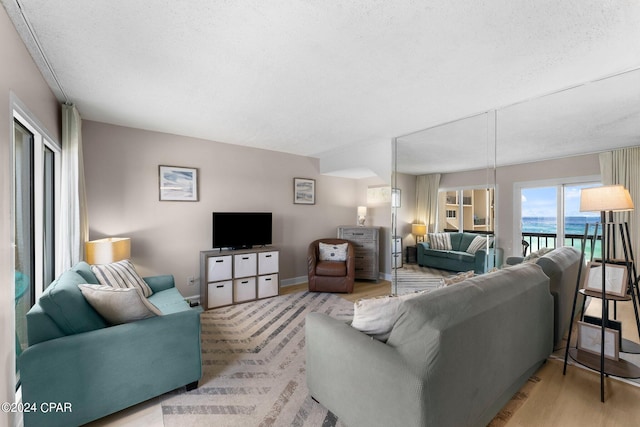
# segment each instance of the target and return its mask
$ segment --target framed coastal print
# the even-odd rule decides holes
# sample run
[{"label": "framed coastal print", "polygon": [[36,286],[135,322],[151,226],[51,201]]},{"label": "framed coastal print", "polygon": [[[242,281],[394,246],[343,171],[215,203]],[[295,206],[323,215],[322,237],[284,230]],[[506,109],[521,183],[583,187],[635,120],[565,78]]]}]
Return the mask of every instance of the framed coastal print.
[{"label": "framed coastal print", "polygon": [[[600,355],[602,347],[602,330],[600,325],[595,325],[580,321],[578,323],[578,349],[594,354]],[[607,328],[605,328],[604,345],[604,357],[613,360],[619,360],[619,344],[620,340],[619,335],[619,331]]]},{"label": "framed coastal print", "polygon": [[198,201],[198,169],[196,168],[161,165],[159,167],[159,197],[160,201]]},{"label": "framed coastal print", "polygon": [[[626,266],[606,263],[604,268],[605,272],[605,291],[606,293],[618,296],[625,296],[627,291],[627,270]],[[586,278],[584,288],[593,291],[602,292],[602,264],[599,262],[591,262],[587,265],[586,274]]]},{"label": "framed coastal print", "polygon": [[311,205],[315,204],[315,180],[306,178],[294,178],[294,204],[304,204]]}]

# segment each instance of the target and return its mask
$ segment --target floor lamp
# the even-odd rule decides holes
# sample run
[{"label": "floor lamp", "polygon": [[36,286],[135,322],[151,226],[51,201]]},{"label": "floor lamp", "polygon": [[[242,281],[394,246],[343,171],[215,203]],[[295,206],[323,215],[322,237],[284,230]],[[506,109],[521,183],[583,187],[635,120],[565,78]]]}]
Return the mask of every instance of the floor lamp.
[{"label": "floor lamp", "polygon": [[[616,254],[613,245],[615,238],[615,225],[613,221],[613,212],[629,211],[634,209],[633,202],[628,191],[621,185],[604,186],[582,189],[580,199],[580,212],[599,212],[602,230],[601,251],[601,294],[597,296],[602,300],[600,348],[600,364],[599,368],[601,380],[601,401],[604,402],[605,351],[605,327],[608,321],[608,304],[606,292],[607,277],[606,273],[607,263],[613,262]],[[631,252],[630,241],[628,237],[628,228],[620,227],[621,234],[625,256],[624,265],[629,269],[629,256]],[[564,373],[566,373],[566,366],[571,337],[571,324],[565,355]],[[573,307],[573,314],[575,311],[578,291],[580,287],[580,271],[577,281]],[[589,227],[589,223],[585,227],[585,236],[582,243],[582,260],[584,260],[584,253]],[[635,298],[631,289],[632,297],[635,306]],[[583,269],[582,263],[579,271]],[[597,235],[597,224],[595,233]],[[627,234],[625,240],[625,229]]]}]

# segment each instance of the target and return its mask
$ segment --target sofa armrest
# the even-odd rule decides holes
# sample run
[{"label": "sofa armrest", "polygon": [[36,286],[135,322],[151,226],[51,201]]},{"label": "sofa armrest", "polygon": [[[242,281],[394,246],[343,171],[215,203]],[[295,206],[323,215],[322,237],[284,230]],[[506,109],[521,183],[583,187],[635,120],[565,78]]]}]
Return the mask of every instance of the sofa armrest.
[{"label": "sofa armrest", "polygon": [[428,242],[420,242],[415,245],[419,248],[426,249],[430,249],[430,243]]},{"label": "sofa armrest", "polygon": [[[321,313],[310,313],[306,318],[306,373],[307,383],[311,396],[327,407],[347,425],[392,425],[415,426],[422,425],[423,414],[421,405],[423,385],[419,376],[411,370],[410,366],[395,349],[353,328],[347,324]],[[379,407],[384,407],[386,411],[380,411]],[[395,401],[403,404],[394,405]]]},{"label": "sofa armrest", "polygon": [[64,337],[43,342],[27,348],[20,357],[23,402],[69,402],[73,412],[25,414],[25,426],[57,426],[80,425],[196,381],[201,377],[200,318],[198,311],[189,310]]},{"label": "sofa armrest", "polygon": [[[490,270],[495,267],[500,267],[503,263],[503,248],[490,248],[488,249],[484,248],[476,251],[475,256],[475,273],[484,273]],[[488,258],[489,261],[487,266],[485,266],[485,260]]]},{"label": "sofa armrest", "polygon": [[142,279],[147,283],[154,293],[158,292],[175,287],[174,276],[172,275],[161,275],[157,276],[146,277]]}]

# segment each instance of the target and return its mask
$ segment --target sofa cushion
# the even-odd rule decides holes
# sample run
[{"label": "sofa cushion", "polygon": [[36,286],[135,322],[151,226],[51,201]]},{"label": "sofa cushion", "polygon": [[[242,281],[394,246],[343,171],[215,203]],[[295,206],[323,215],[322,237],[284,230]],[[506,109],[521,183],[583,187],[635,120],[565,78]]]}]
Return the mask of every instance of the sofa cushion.
[{"label": "sofa cushion", "polygon": [[71,270],[77,273],[85,279],[84,283],[91,284],[99,284],[98,280],[94,273],[92,272],[91,267],[87,262],[81,261],[72,267]]},{"label": "sofa cushion", "polygon": [[132,263],[128,260],[123,260],[114,263],[99,265],[92,265],[91,269],[97,278],[100,284],[117,288],[135,288],[141,291],[143,296],[147,297],[151,296],[153,292],[146,282],[140,277]]},{"label": "sofa cushion", "polygon": [[147,300],[161,311],[165,315],[192,309],[180,293],[177,288],[173,287],[159,292],[156,292]]},{"label": "sofa cushion", "polygon": [[86,283],[86,280],[80,275],[74,271],[68,270],[63,273],[60,277],[50,284],[39,299],[39,303],[45,313],[53,320],[63,333],[67,335],[71,335],[103,328],[108,326],[105,321],[85,299],[77,285]]},{"label": "sofa cushion", "polygon": [[429,244],[432,249],[441,250],[451,250],[452,246],[451,233],[428,233]]},{"label": "sofa cushion", "polygon": [[356,329],[377,339],[384,342],[388,337],[400,313],[399,309],[401,305],[402,301],[416,297],[427,291],[421,291],[398,296],[389,296],[361,299],[354,303],[354,314],[351,326]]},{"label": "sofa cushion", "polygon": [[465,251],[470,254],[475,254],[479,250],[487,247],[487,239],[489,239],[489,247],[492,245],[493,239],[486,236],[476,235]]},{"label": "sofa cushion", "polygon": [[460,236],[460,240],[457,247],[453,247],[458,251],[466,251],[469,246],[474,239],[478,236],[477,234],[469,233],[456,233]]},{"label": "sofa cushion", "polygon": [[105,285],[80,284],[79,287],[83,295],[90,305],[96,309],[110,324],[115,325],[132,322],[145,319],[150,317],[154,317],[162,314],[159,310],[144,297],[138,289],[134,288],[117,288]]},{"label": "sofa cushion", "polygon": [[434,250],[428,249],[424,251],[424,255],[427,256],[438,258],[452,259],[454,260],[472,263],[476,262],[475,261],[475,255],[470,254],[466,252],[451,251],[439,250]]},{"label": "sofa cushion", "polygon": [[343,262],[347,260],[348,243],[338,244],[329,244],[321,242],[319,244],[319,259],[322,261],[341,261]]},{"label": "sofa cushion", "polygon": [[320,276],[324,276],[343,277],[347,275],[347,268],[345,262],[329,261],[318,261],[316,265],[316,275]]}]

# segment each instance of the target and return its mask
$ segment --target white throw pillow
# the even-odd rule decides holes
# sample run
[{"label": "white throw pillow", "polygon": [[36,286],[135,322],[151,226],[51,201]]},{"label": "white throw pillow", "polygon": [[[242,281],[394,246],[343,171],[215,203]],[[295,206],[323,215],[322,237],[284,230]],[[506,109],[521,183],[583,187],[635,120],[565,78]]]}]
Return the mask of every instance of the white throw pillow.
[{"label": "white throw pillow", "polygon": [[442,250],[452,250],[451,238],[449,233],[429,233],[428,236],[430,247],[431,249]]},{"label": "white throw pillow", "polygon": [[116,288],[105,285],[78,284],[78,286],[86,300],[100,315],[113,325],[127,323],[152,317],[162,315],[162,312],[144,297],[138,289],[132,288]]},{"label": "white throw pillow", "polygon": [[130,260],[123,260],[114,263],[99,265],[92,265],[91,269],[101,285],[105,285],[117,288],[135,288],[139,289],[144,297],[152,296],[153,292],[146,282],[138,274]]},{"label": "white throw pillow", "polygon": [[400,306],[402,302],[408,299],[414,298],[425,293],[427,291],[423,291],[397,296],[390,296],[362,299],[359,300],[354,303],[354,316],[351,326],[356,329],[373,337],[374,338],[384,342],[389,336],[394,325],[400,314]]},{"label": "white throw pillow", "polygon": [[348,243],[338,244],[328,244],[321,242],[319,244],[319,257],[321,261],[346,261],[347,257]]}]

